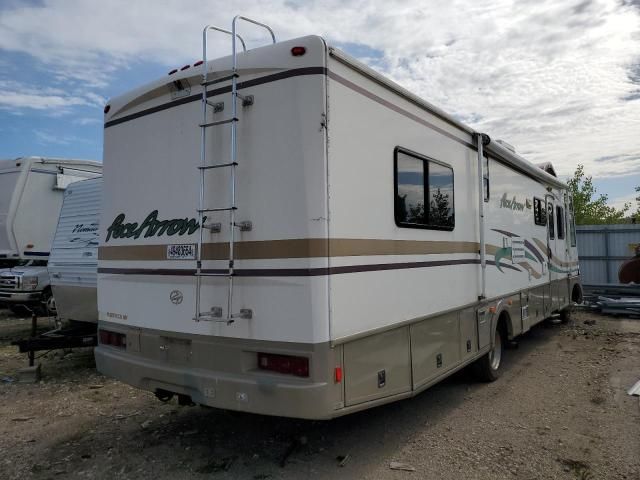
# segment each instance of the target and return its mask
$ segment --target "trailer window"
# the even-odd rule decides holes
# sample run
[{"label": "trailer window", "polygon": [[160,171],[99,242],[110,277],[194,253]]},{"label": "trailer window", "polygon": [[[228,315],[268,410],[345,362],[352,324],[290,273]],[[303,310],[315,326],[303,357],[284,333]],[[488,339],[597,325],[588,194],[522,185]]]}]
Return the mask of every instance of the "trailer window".
[{"label": "trailer window", "polygon": [[557,229],[558,239],[564,239],[565,237],[565,232],[564,213],[563,208],[559,206],[556,207],[557,219]]},{"label": "trailer window", "polygon": [[542,226],[546,225],[546,214],[545,210],[543,206],[543,202],[541,199],[534,197],[533,201],[534,211],[534,224]]},{"label": "trailer window", "polygon": [[549,238],[551,239],[555,239],[555,230],[554,215],[553,204],[549,203],[547,206],[548,214],[548,218]]},{"label": "trailer window", "polygon": [[453,171],[451,167],[403,149],[396,148],[395,155],[395,219],[397,226],[446,230],[453,230],[455,224],[454,209]]},{"label": "trailer window", "polygon": [[484,202],[488,202],[490,198],[489,169],[489,160],[486,156],[484,157],[483,176],[484,198]]}]

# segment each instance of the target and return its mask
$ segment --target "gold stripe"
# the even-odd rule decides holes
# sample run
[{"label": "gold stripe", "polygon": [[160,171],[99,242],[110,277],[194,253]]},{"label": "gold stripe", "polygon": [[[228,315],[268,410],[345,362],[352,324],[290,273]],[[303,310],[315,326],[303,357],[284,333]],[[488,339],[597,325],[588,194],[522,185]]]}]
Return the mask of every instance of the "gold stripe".
[{"label": "gold stripe", "polygon": [[[479,247],[477,242],[461,242],[361,239],[297,239],[237,242],[235,246],[235,258],[240,260],[245,259],[278,259],[359,256],[403,255],[448,254],[464,253],[477,254]],[[99,247],[98,255],[100,260],[166,260],[167,244],[157,245],[108,246]],[[224,260],[229,258],[228,242],[203,243],[202,260]],[[487,245],[488,252],[491,246]]]}]

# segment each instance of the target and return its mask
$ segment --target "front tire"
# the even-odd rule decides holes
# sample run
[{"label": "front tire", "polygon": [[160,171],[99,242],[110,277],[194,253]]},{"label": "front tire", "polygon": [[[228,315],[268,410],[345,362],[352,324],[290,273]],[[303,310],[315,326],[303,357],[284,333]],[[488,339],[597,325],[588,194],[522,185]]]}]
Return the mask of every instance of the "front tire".
[{"label": "front tire", "polygon": [[56,316],[57,312],[54,298],[50,289],[46,289],[42,294],[41,305],[41,311],[43,315],[48,317],[52,316]]},{"label": "front tire", "polygon": [[480,380],[486,382],[492,382],[496,380],[500,377],[504,350],[504,346],[506,339],[503,330],[499,326],[496,330],[494,340],[494,347],[486,354],[473,364],[474,375]]}]

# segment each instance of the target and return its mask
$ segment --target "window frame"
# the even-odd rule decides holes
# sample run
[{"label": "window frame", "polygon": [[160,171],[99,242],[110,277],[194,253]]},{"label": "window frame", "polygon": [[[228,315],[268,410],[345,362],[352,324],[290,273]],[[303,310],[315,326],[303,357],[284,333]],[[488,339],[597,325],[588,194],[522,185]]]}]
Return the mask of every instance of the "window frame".
[{"label": "window frame", "polygon": [[[394,192],[393,205],[395,225],[402,228],[410,228],[445,231],[453,231],[455,228],[455,172],[452,166],[446,163],[397,145],[394,150],[393,172]],[[429,205],[426,200],[429,193],[429,177],[428,162],[432,162],[446,168],[451,169],[453,199],[452,197],[451,206],[453,213],[453,224],[449,226],[433,225],[403,222],[398,220],[398,207],[397,203],[398,195],[398,154],[401,153],[407,155],[423,162],[423,184],[424,191],[425,213],[428,221],[429,217]],[[425,163],[427,166],[426,172],[424,168]]]},{"label": "window frame", "polygon": [[[547,226],[547,216],[546,205],[543,199],[533,196],[533,208],[534,224],[540,226]],[[543,216],[540,223],[536,217],[536,202],[539,202],[540,211]]]},{"label": "window frame", "polygon": [[556,213],[557,235],[558,240],[565,240],[566,237],[565,232],[566,228],[565,227],[565,221],[564,208],[560,205],[556,205],[556,210],[555,215]]}]

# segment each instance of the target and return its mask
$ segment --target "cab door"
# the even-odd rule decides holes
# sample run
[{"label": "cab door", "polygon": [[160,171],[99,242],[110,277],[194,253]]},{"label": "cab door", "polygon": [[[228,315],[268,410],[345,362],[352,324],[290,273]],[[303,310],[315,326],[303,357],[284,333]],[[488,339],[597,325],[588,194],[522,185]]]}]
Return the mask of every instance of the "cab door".
[{"label": "cab door", "polygon": [[545,297],[545,306],[549,307],[544,309],[549,313],[559,308],[559,290],[558,288],[559,272],[557,268],[558,252],[558,247],[556,227],[556,203],[553,195],[546,195],[547,221],[547,252],[548,260],[547,260],[549,280],[549,297]]}]

